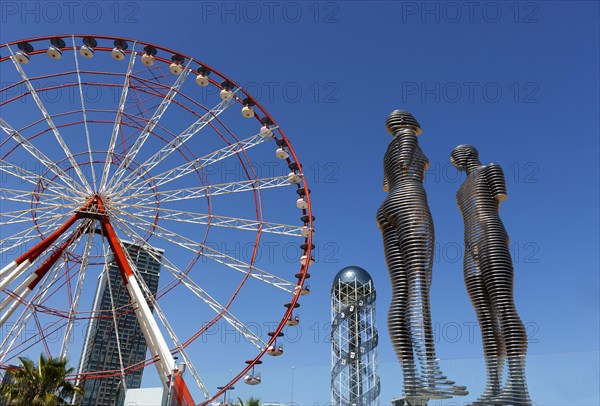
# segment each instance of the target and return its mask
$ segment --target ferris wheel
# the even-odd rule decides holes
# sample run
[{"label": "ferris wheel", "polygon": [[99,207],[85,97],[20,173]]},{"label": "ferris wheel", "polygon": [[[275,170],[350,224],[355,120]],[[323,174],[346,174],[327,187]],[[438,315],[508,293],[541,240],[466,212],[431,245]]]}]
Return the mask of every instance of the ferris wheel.
[{"label": "ferris wheel", "polygon": [[[123,390],[150,364],[176,404],[209,404],[241,380],[252,386],[261,383],[260,364],[274,362],[284,353],[284,331],[298,324],[299,297],[308,294],[309,267],[314,263],[313,216],[308,185],[290,141],[268,112],[237,83],[197,58],[147,42],[111,36],[63,35],[14,41],[0,46],[0,134],[0,368],[7,369],[23,356],[66,357],[77,366],[71,378],[81,385],[111,379]],[[219,378],[219,386],[208,384],[220,370],[231,372]]]}]

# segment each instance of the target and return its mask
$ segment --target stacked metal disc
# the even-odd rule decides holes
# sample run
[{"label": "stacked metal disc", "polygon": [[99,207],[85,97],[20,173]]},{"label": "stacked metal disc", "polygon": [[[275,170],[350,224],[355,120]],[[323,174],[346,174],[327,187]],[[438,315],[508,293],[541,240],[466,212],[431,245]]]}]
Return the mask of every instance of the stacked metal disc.
[{"label": "stacked metal disc", "polygon": [[383,238],[385,255],[392,286],[392,301],[388,315],[388,328],[391,342],[403,369],[405,397],[413,399],[438,399],[467,394],[464,386],[456,386],[443,375],[440,369],[435,351],[429,300],[434,250],[434,228],[425,190],[423,186],[424,174],[429,161],[418,145],[417,136],[421,131],[419,123],[409,112],[395,110],[386,121],[386,129],[393,137],[384,156],[384,187],[389,193],[377,214],[377,221]]},{"label": "stacked metal disc", "polygon": [[[525,378],[525,357],[527,349],[527,340],[526,331],[515,307],[513,296],[513,269],[511,256],[509,250],[509,239],[499,215],[499,202],[506,197],[505,179],[501,167],[496,164],[481,165],[477,150],[471,145],[459,145],[451,152],[451,162],[460,170],[467,171],[467,177],[457,193],[457,201],[463,216],[465,228],[464,278],[468,293],[476,312],[481,331],[487,374],[487,385],[483,395],[473,404],[480,405],[531,405]],[[502,386],[502,373],[505,362],[508,369],[506,385]]]}]

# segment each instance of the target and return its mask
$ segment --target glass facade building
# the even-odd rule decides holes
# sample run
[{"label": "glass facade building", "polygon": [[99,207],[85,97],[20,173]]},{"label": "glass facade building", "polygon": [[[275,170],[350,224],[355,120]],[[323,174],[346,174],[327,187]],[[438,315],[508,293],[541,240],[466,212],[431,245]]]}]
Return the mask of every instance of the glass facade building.
[{"label": "glass facade building", "polygon": [[[115,371],[115,376],[83,380],[79,383],[84,387],[84,394],[76,400],[75,404],[82,406],[109,406],[122,405],[124,401],[125,389],[140,388],[143,372],[142,362],[146,359],[147,343],[141,331],[126,288],[122,280],[116,263],[112,261],[108,267],[108,283],[106,277],[106,272],[99,279],[94,306],[95,316],[88,328],[81,361],[80,370],[83,374],[98,371]],[[144,248],[128,243],[124,243],[126,249],[151,293],[156,294],[158,287],[161,265],[160,260],[165,251],[155,248],[153,256]],[[123,385],[121,373],[121,361],[124,369],[134,372],[127,373]],[[154,305],[149,304],[152,311]]]}]

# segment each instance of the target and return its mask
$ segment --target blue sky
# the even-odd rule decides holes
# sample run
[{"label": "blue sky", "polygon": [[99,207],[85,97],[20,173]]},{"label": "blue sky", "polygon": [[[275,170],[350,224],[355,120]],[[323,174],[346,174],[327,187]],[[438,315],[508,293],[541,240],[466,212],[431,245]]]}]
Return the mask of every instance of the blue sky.
[{"label": "blue sky", "polygon": [[[292,368],[294,376],[293,401],[305,405],[329,403],[330,348],[328,342],[329,294],[332,277],[345,265],[359,265],[371,273],[378,291],[377,312],[381,339],[379,355],[383,405],[401,393],[401,372],[387,338],[386,319],[390,290],[375,213],[385,194],[381,191],[383,154],[390,139],[384,128],[385,117],[396,107],[411,111],[424,129],[418,141],[431,163],[425,183],[436,229],[436,259],[433,272],[432,313],[443,370],[458,383],[468,386],[474,396],[438,403],[451,406],[477,397],[485,382],[480,337],[462,278],[462,221],[454,196],[463,179],[448,162],[452,147],[466,142],[477,146],[482,162],[498,162],[505,171],[509,199],[502,204],[501,215],[510,236],[515,270],[515,302],[530,335],[527,372],[532,400],[539,405],[591,405],[600,403],[598,210],[599,160],[599,5],[595,1],[481,2],[359,1],[305,2],[135,1],[113,2],[20,2],[2,1],[0,42],[51,34],[92,33],[122,36],[155,43],[192,55],[233,78],[255,95],[285,130],[301,160],[312,191],[316,220],[317,262],[311,272],[312,294],[302,300],[302,319],[297,338],[285,338],[286,354],[262,364],[263,385],[251,388],[239,383],[234,396],[259,396],[263,401],[291,401]],[[218,357],[236,346],[235,335],[218,332],[208,339],[219,351],[209,355],[201,368],[214,387],[229,376],[229,367],[221,366]],[[191,313],[181,316],[180,324],[194,319]],[[267,306],[269,298],[258,295],[255,300]]]}]

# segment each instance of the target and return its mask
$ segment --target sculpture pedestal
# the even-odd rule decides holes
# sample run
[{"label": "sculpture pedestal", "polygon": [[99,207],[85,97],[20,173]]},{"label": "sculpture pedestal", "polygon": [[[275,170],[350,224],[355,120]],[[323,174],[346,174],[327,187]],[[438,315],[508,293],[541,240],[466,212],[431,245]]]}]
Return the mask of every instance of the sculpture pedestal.
[{"label": "sculpture pedestal", "polygon": [[414,396],[415,397],[410,397],[396,398],[392,399],[391,402],[392,406],[427,406],[429,399],[428,397],[424,397]]}]

